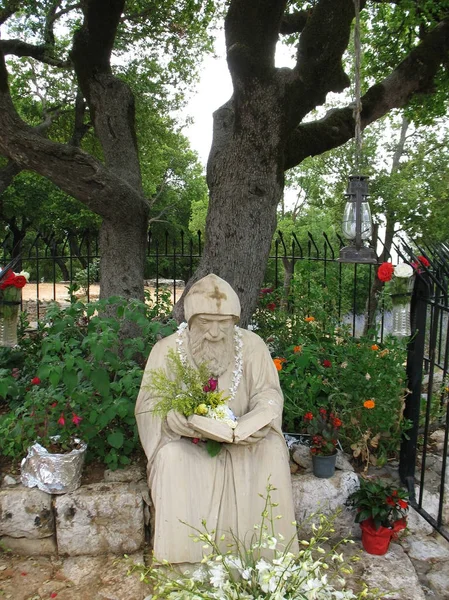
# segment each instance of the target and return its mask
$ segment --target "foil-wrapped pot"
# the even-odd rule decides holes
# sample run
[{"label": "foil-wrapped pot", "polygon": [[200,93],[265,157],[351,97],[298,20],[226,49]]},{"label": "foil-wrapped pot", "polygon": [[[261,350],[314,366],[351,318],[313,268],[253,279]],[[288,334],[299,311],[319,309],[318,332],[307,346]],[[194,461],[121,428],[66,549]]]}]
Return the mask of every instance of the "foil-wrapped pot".
[{"label": "foil-wrapped pot", "polygon": [[[73,491],[79,487],[81,483],[81,478],[87,444],[78,439],[73,439],[74,443],[77,447],[67,453],[61,454],[51,453],[44,447],[37,442],[28,448],[28,453],[21,463],[21,480],[23,485],[30,488],[36,486],[41,490],[50,494],[64,494]],[[55,436],[54,441],[57,441],[58,436]]]}]

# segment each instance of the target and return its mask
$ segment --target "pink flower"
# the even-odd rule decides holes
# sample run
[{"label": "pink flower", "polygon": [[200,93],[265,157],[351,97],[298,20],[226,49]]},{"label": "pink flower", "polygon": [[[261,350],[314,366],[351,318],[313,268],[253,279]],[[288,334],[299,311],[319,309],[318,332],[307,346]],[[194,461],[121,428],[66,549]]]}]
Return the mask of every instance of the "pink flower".
[{"label": "pink flower", "polygon": [[34,385],[39,385],[41,382],[40,378],[36,377],[35,377],[31,380],[31,384]]},{"label": "pink flower", "polygon": [[57,422],[59,425],[64,426],[65,424],[65,420],[64,415],[62,412],[61,415]]},{"label": "pink flower", "polygon": [[11,371],[11,376],[16,379],[19,377],[20,373],[20,369],[16,367],[13,367]]},{"label": "pink flower", "polygon": [[72,415],[72,422],[76,425],[74,426],[78,426],[82,420],[82,418],[81,417],[77,415],[73,412]]},{"label": "pink flower", "polygon": [[53,408],[57,407],[57,402],[54,402],[50,404],[51,408]]},{"label": "pink flower", "polygon": [[199,438],[192,438],[192,443],[196,445],[197,444],[201,441],[200,440]]},{"label": "pink flower", "polygon": [[207,384],[203,387],[203,391],[206,392],[214,392],[217,388],[218,384],[218,380],[214,378],[210,378]]}]

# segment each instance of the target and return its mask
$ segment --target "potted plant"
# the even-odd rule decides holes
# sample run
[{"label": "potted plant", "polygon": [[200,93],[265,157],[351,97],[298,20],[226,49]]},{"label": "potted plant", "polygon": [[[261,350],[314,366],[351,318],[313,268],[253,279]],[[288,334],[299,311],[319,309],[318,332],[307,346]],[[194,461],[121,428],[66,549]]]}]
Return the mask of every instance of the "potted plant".
[{"label": "potted plant", "polygon": [[21,461],[21,482],[28,487],[37,486],[40,490],[53,494],[60,494],[73,491],[80,486],[82,473],[87,445],[80,437],[80,426],[83,419],[74,409],[69,401],[62,402],[48,396],[48,390],[39,388],[41,381],[37,376],[31,380],[31,385],[35,391],[33,395],[33,409],[30,414],[30,418],[33,422],[35,437],[35,441],[28,449],[27,456]]},{"label": "potted plant", "polygon": [[384,555],[388,550],[391,539],[400,531],[406,527],[406,517],[408,510],[408,492],[392,483],[377,479],[373,480],[367,479],[361,479],[360,488],[351,494],[348,499],[348,505],[357,509],[355,521],[360,524],[362,531],[362,545],[369,554]]},{"label": "potted plant", "polygon": [[307,412],[304,416],[304,420],[307,432],[311,437],[310,449],[312,457],[313,472],[316,477],[321,478],[331,478],[335,472],[335,468],[337,453],[337,447],[338,435],[342,422],[334,413],[324,408],[320,408],[316,416],[311,412]]}]

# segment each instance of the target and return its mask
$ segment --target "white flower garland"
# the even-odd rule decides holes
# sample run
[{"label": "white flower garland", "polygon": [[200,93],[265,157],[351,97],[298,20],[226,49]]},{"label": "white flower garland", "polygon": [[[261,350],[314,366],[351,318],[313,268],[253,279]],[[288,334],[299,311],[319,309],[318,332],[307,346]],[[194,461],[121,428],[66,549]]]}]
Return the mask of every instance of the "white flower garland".
[{"label": "white flower garland", "polygon": [[[233,375],[229,391],[230,391],[229,402],[233,401],[236,395],[241,379],[243,371],[243,348],[242,333],[239,327],[235,325],[234,328],[234,336],[235,354]],[[187,353],[184,345],[185,339],[185,332],[188,326],[185,321],[178,326],[176,343],[177,345],[177,351],[183,365],[186,365],[187,361]]]}]

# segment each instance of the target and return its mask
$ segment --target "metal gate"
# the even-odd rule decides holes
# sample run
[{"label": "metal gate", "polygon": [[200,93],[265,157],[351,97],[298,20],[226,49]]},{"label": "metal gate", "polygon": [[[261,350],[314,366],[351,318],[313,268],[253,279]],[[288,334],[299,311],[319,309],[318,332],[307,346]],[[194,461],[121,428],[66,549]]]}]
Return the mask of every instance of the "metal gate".
[{"label": "metal gate", "polygon": [[[416,278],[411,303],[411,317],[412,333],[408,347],[407,366],[407,375],[409,394],[406,399],[404,417],[412,421],[412,426],[401,446],[399,473],[402,481],[409,489],[411,506],[449,542],[449,474],[447,464],[449,424],[449,379],[448,372],[449,350],[449,309],[448,294],[449,272],[449,248],[445,245],[426,247],[426,252],[420,249],[429,266],[417,265],[418,274]],[[409,254],[408,261],[412,261],[413,253],[405,244],[405,249]]]}]

